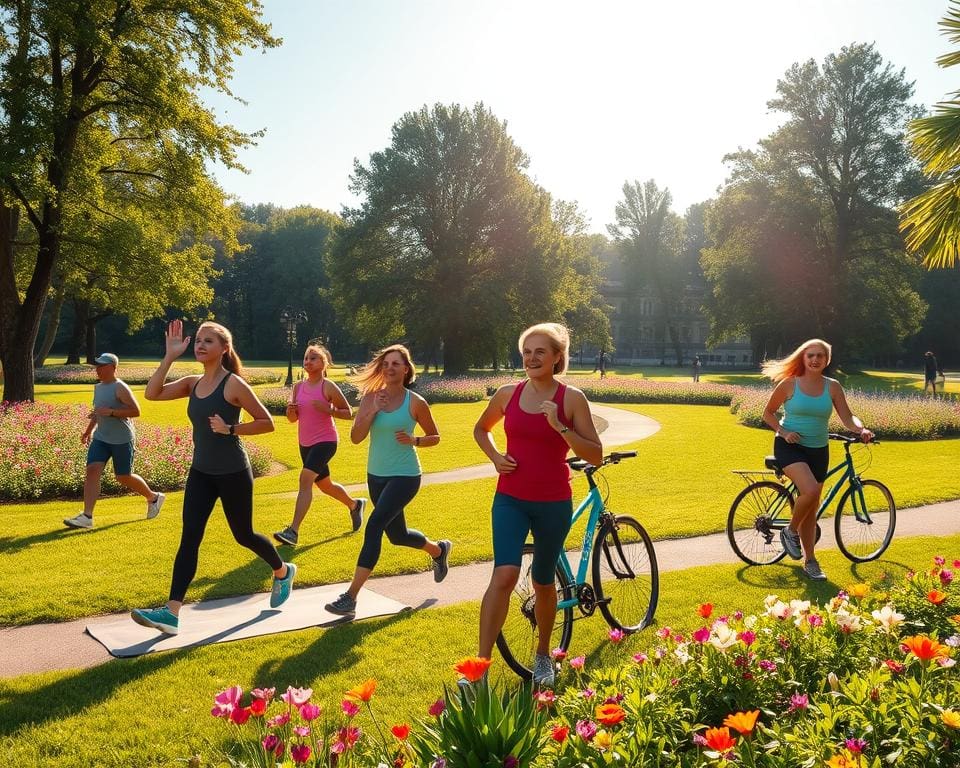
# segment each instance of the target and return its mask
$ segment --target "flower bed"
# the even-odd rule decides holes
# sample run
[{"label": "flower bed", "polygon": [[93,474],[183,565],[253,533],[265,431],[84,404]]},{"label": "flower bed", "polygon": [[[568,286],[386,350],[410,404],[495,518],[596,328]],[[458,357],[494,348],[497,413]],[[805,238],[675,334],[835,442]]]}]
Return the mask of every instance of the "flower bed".
[{"label": "flower bed", "polygon": [[[97,380],[94,367],[90,365],[58,365],[36,368],[33,381],[39,384],[96,384]],[[129,384],[137,385],[146,384],[158,367],[154,365],[126,365],[121,362],[117,372],[118,377]],[[244,378],[250,385],[256,385],[279,382],[281,375],[268,368],[244,368]],[[187,375],[202,373],[203,369],[199,363],[177,362],[172,367],[167,377],[168,381]]]},{"label": "flower bed", "polygon": [[[89,408],[80,405],[68,406],[24,402],[0,404],[0,501],[38,500],[61,497],[73,498],[82,497],[87,447],[80,442],[80,436],[86,427]],[[181,489],[184,484],[192,453],[192,440],[189,428],[167,428],[146,424],[136,424],[137,438],[134,471],[144,477],[152,488],[160,490]],[[270,465],[271,455],[267,449],[253,443],[245,443],[255,475],[265,474]],[[101,489],[106,494],[126,492],[116,481],[109,467],[103,475]]]},{"label": "flower bed", "polygon": [[706,382],[657,381],[639,378],[607,377],[603,379],[576,380],[571,383],[581,389],[591,401],[613,403],[649,403],[715,405],[729,405],[737,387]]},{"label": "flower bed", "polygon": [[[960,434],[960,403],[954,400],[916,396],[886,395],[850,390],[845,395],[853,413],[859,416],[867,426],[882,438],[919,439],[931,439]],[[763,426],[762,417],[763,409],[769,396],[769,391],[744,387],[737,387],[731,403],[731,411],[736,414],[740,422],[748,426],[758,427]],[[841,432],[845,429],[834,414],[831,419],[829,430]]]},{"label": "flower bed", "polygon": [[[586,768],[613,766],[715,766],[871,768],[894,764],[900,768],[960,767],[960,680],[954,658],[960,645],[960,599],[953,575],[960,562],[937,557],[928,571],[880,585],[855,584],[822,606],[799,600],[784,602],[770,594],[759,613],[716,616],[710,603],[697,606],[699,628],[687,635],[662,626],[645,652],[626,652],[623,632],[611,631],[617,659],[607,666],[591,668],[585,658],[555,651],[559,691],[531,691],[526,685],[497,694],[486,682],[487,659],[466,659],[456,666],[457,673],[472,683],[438,699],[416,724],[381,725],[370,704],[377,683],[371,680],[347,692],[338,712],[322,719],[309,690],[289,688],[276,715],[268,713],[274,691],[256,690],[246,707],[238,687],[217,694],[213,713],[235,727],[225,759],[232,765],[275,766],[288,754],[296,765],[406,766],[428,768],[547,766]],[[353,719],[366,706],[364,723]]]},{"label": "flower bed", "polygon": [[[258,390],[257,394],[261,401],[272,415],[285,415],[287,404],[290,400],[292,388],[282,387],[272,387]],[[359,402],[359,391],[353,383],[346,381],[337,381],[336,383],[347,400],[355,407]]]}]

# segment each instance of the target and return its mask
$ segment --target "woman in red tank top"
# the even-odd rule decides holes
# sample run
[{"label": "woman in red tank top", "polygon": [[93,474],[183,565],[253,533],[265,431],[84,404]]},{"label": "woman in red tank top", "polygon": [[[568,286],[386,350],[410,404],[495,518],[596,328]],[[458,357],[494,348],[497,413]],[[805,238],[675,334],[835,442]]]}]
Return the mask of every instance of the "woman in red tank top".
[{"label": "woman in red tank top", "polygon": [[[551,322],[529,327],[518,340],[527,380],[499,388],[474,428],[474,438],[500,474],[493,506],[494,570],[481,605],[479,656],[488,658],[505,619],[511,593],[519,577],[522,549],[529,532],[535,547],[531,577],[536,595],[536,615],[540,632],[534,662],[534,685],[553,686],[554,674],[549,645],[557,604],[554,571],[572,521],[572,497],[566,456],[570,450],[589,463],[600,464],[603,449],[584,393],[555,379],[566,372],[569,358],[569,335],[565,327]],[[507,439],[506,452],[500,453],[490,432],[502,418]]]}]

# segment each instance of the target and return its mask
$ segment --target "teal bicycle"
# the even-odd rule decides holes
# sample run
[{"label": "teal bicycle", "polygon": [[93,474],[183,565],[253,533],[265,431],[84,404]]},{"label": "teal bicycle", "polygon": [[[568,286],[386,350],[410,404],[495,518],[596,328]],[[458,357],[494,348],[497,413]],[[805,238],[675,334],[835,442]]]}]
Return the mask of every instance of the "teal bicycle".
[{"label": "teal bicycle", "polygon": [[[881,482],[862,478],[861,474],[869,466],[870,446],[853,437],[831,433],[829,439],[842,442],[845,454],[843,459],[828,472],[826,480],[836,475],[836,480],[824,496],[817,512],[817,541],[821,534],[819,521],[833,500],[843,490],[833,517],[837,545],[846,557],[855,562],[866,562],[880,557],[890,544],[896,525],[896,506],[890,490]],[[773,456],[767,456],[765,461],[766,471],[733,470],[749,483],[731,505],[727,521],[727,535],[734,552],[744,561],[753,565],[763,565],[778,562],[786,555],[779,533],[789,522],[797,492],[793,484],[784,480],[782,469]],[[850,448],[858,445],[857,468]],[[755,478],[775,474],[776,480]]]},{"label": "teal bicycle", "polygon": [[[590,489],[573,514],[573,523],[588,513],[576,576],[572,571],[565,552],[558,559],[555,576],[558,595],[557,618],[551,633],[551,648],[568,649],[572,635],[575,609],[581,618],[591,616],[598,608],[610,627],[631,633],[644,629],[653,622],[659,594],[659,573],[653,543],[643,526],[632,516],[615,514],[607,509],[605,497],[598,486],[596,474],[600,468],[638,455],[635,451],[608,454],[597,467],[579,459],[569,459],[567,463],[575,470],[584,472]],[[523,549],[520,577],[511,598],[506,621],[496,641],[500,654],[511,669],[527,681],[532,677],[531,664],[538,638],[535,616],[536,597],[531,580],[533,545],[527,542]],[[588,566],[592,575],[591,583],[587,583]]]}]

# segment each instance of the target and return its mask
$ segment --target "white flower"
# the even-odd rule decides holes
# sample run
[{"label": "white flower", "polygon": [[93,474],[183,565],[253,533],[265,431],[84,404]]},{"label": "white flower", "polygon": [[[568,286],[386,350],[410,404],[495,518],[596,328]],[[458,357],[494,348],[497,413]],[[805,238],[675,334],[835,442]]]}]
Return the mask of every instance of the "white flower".
[{"label": "white flower", "polygon": [[888,604],[881,609],[872,611],[872,617],[878,623],[880,631],[887,633],[891,633],[894,627],[903,622],[905,615],[896,612],[892,605]]},{"label": "white flower", "polygon": [[775,603],[779,602],[779,598],[775,595],[770,595],[766,596],[764,600],[764,604],[768,609]]},{"label": "white flower", "polygon": [[839,691],[839,681],[837,675],[833,672],[829,672],[827,678],[831,690],[835,692]]},{"label": "white flower", "polygon": [[677,657],[681,664],[685,664],[691,659],[688,653],[686,644],[679,644],[674,651],[674,655]]},{"label": "white flower", "polygon": [[755,625],[758,620],[758,617],[752,614],[744,618],[743,622],[746,629],[752,629]]},{"label": "white flower", "polygon": [[960,635],[955,634],[949,637],[944,641],[947,646],[954,647],[960,647]]},{"label": "white flower", "polygon": [[767,615],[782,620],[786,619],[790,614],[790,606],[779,600],[777,600],[767,607]]},{"label": "white flower", "polygon": [[811,603],[809,600],[799,600],[795,599],[790,601],[790,607],[791,615],[798,616],[808,613],[810,611]]},{"label": "white flower", "polygon": [[711,635],[709,642],[716,648],[721,651],[725,650],[738,642],[737,632],[726,625],[720,625],[715,628]]},{"label": "white flower", "polygon": [[853,614],[845,610],[838,610],[835,615],[835,619],[841,630],[848,633],[852,633],[861,630],[861,617],[857,614]]}]

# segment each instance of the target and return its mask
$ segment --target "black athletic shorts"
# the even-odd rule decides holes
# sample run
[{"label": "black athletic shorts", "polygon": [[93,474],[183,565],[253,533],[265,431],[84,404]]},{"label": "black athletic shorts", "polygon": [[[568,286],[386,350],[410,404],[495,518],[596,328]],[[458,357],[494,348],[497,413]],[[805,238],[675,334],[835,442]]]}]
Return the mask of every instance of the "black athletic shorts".
[{"label": "black athletic shorts", "polygon": [[800,462],[808,465],[814,477],[819,483],[823,483],[827,475],[829,467],[829,446],[814,448],[804,446],[798,443],[792,444],[780,437],[776,437],[774,443],[774,454],[781,467],[786,467],[792,464]]},{"label": "black athletic shorts", "polygon": [[317,480],[324,479],[330,475],[328,464],[337,451],[338,443],[334,441],[322,442],[309,446],[299,446],[302,460],[304,468],[314,472],[318,475]]}]

